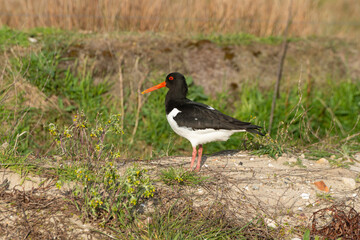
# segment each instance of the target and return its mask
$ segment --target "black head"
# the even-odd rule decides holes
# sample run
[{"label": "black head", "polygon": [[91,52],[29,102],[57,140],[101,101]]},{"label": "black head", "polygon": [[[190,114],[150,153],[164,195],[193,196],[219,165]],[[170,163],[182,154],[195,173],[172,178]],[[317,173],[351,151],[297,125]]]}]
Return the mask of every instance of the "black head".
[{"label": "black head", "polygon": [[188,90],[188,89],[185,77],[180,73],[176,72],[174,72],[169,74],[168,74],[166,78],[166,86],[174,97],[177,96],[181,97],[180,96],[185,98],[187,94]]}]

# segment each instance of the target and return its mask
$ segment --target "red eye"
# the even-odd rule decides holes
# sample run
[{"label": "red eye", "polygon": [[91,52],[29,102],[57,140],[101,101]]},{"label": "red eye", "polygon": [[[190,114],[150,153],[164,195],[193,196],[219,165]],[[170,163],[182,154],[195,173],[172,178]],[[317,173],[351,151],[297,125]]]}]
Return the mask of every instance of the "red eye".
[{"label": "red eye", "polygon": [[169,80],[173,80],[174,79],[171,75],[169,78]]}]

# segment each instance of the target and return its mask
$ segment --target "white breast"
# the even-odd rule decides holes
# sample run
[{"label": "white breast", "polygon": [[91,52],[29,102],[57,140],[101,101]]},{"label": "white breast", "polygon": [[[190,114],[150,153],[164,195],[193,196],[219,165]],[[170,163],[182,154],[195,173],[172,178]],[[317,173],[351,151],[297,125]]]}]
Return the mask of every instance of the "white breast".
[{"label": "white breast", "polygon": [[[208,129],[194,130],[190,128],[184,127],[179,127],[174,118],[177,114],[182,112],[175,108],[167,115],[167,119],[172,129],[179,135],[187,139],[191,142],[192,146],[194,147],[200,144],[204,144],[209,142],[218,141],[224,141],[228,140],[230,136],[234,133],[239,132],[243,132],[246,130],[222,130]],[[193,121],[197,121],[196,117]]]}]

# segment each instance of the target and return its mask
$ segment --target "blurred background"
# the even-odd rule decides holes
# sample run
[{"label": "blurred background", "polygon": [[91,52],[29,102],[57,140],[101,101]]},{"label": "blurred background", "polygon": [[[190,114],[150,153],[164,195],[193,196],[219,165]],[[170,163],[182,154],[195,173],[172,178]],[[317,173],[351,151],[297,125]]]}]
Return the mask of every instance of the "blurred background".
[{"label": "blurred background", "polygon": [[[0,145],[5,142],[18,145],[19,152],[45,154],[53,143],[48,133],[48,124],[52,122],[62,126],[72,123],[73,115],[83,110],[90,122],[109,117],[112,112],[121,114],[121,124],[124,134],[121,138],[110,137],[111,143],[119,145],[123,157],[145,158],[189,153],[190,144],[172,132],[166,121],[163,103],[166,92],[160,90],[144,96],[138,95],[142,90],[162,81],[169,72],[178,71],[186,75],[190,88],[189,99],[203,102],[239,119],[261,125],[270,134],[272,141],[257,139],[250,135],[237,135],[227,142],[212,143],[206,148],[209,154],[226,149],[246,149],[276,156],[286,151],[321,151],[320,155],[333,154],[336,149],[350,153],[359,149],[360,75],[360,50],[359,46],[360,28],[360,2],[356,0],[305,0],[301,1],[279,0],[109,0],[26,0],[0,0],[0,47],[1,81],[0,86],[1,120],[3,127],[0,131]],[[275,85],[281,68],[282,76],[271,129],[269,125]]]},{"label": "blurred background", "polygon": [[95,0],[87,1],[53,0],[49,1],[43,0],[30,0],[26,1],[18,0],[7,1],[3,0],[0,3],[0,24],[19,29],[27,29],[37,27],[53,27],[68,30],[82,30],[107,32],[112,31],[152,31],[169,32],[175,34],[196,33],[233,33],[244,32],[261,37],[282,35],[290,12],[292,23],[288,32],[292,36],[303,37],[315,35],[346,37],[359,37],[359,23],[360,3],[355,0],[305,0],[301,1],[279,0],[186,0],[179,1],[163,0],[146,1],[142,0]]}]

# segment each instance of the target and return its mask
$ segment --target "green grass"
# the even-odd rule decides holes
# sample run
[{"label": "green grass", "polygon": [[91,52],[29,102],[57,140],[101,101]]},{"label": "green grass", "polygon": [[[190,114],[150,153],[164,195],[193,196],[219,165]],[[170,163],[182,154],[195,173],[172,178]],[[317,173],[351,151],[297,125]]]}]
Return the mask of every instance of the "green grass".
[{"label": "green grass", "polygon": [[[344,79],[330,79],[320,88],[313,88],[304,83],[301,87],[292,86],[282,91],[276,107],[271,142],[248,134],[235,134],[226,142],[214,142],[206,145],[206,153],[212,153],[226,149],[251,150],[255,153],[270,156],[275,158],[295,146],[304,146],[318,142],[324,139],[332,139],[333,143],[328,146],[339,144],[339,140],[343,139],[360,131],[360,124],[354,125],[360,111],[360,83]],[[51,34],[55,31],[55,35],[65,36],[71,33],[44,29],[36,29],[25,32],[19,31],[19,38],[10,28],[3,28],[18,41],[13,44],[25,44],[25,37],[31,32],[43,37],[40,51],[35,51],[23,56],[10,58],[11,67],[7,73],[11,82],[11,76],[15,71],[48,96],[56,96],[60,112],[56,110],[48,110],[43,116],[43,121],[64,124],[69,124],[74,113],[83,110],[89,118],[89,122],[94,122],[100,112],[103,118],[107,118],[112,113],[120,113],[120,107],[117,100],[112,98],[108,93],[112,86],[107,80],[94,84],[94,73],[86,60],[79,66],[76,62],[72,68],[63,67],[65,62],[71,60],[63,57],[66,50],[71,41],[60,37],[56,42]],[[145,158],[177,154],[189,153],[191,149],[189,142],[173,133],[167,123],[163,106],[166,90],[155,91],[146,96],[146,100],[139,113],[139,126],[133,137],[134,120],[136,116],[136,102],[130,90],[124,89],[124,116],[123,129],[126,134],[119,139],[113,138],[113,142],[118,142],[126,151],[125,156]],[[239,119],[263,126],[266,132],[271,107],[272,91],[265,90],[259,91],[257,84],[244,84],[241,89],[229,94],[225,92],[220,93],[214,98],[205,95],[201,86],[194,85],[191,76],[187,76],[189,86],[189,98],[212,106],[227,114]],[[49,138],[42,133],[44,128],[36,124],[39,120],[36,115],[40,116],[43,112],[38,109],[20,108],[14,117],[8,118],[14,113],[10,110],[0,106],[0,119],[9,123],[15,128],[11,132],[1,133],[2,137],[13,144],[17,134],[24,132],[31,133],[23,136],[20,151],[36,151],[40,148],[48,149]],[[165,75],[154,72],[148,80],[154,84],[163,81]],[[240,34],[233,39],[254,39],[246,34]],[[346,144],[351,148],[353,143],[360,139],[358,135]],[[274,40],[269,39],[263,43],[269,44]],[[81,41],[81,35],[73,37]],[[26,115],[21,119],[21,111]],[[211,40],[212,36],[203,36]],[[144,145],[149,149],[144,152]],[[19,124],[14,124],[18,118]],[[323,148],[325,153],[329,148]]]},{"label": "green grass", "polygon": [[[113,160],[120,158],[153,158],[169,155],[191,155],[191,146],[189,142],[173,133],[165,118],[164,102],[166,90],[160,90],[143,97],[144,105],[140,108],[138,129],[134,132],[134,123],[137,116],[137,95],[124,88],[124,116],[118,117],[122,107],[110,92],[112,86],[107,75],[103,77],[104,81],[95,83],[95,73],[86,59],[80,67],[76,60],[64,57],[69,45],[74,38],[81,43],[82,34],[67,38],[71,33],[48,29],[20,31],[2,27],[0,31],[0,42],[3,51],[14,46],[26,47],[35,46],[33,50],[22,54],[8,55],[10,59],[1,76],[5,83],[0,90],[0,135],[0,161],[3,166],[22,173],[30,173],[55,178],[59,188],[66,181],[78,183],[75,199],[85,218],[100,222],[120,237],[127,239],[221,239],[247,238],[243,225],[237,225],[221,214],[220,210],[208,214],[178,202],[171,206],[159,206],[160,210],[145,216],[152,218],[149,223],[139,227],[138,223],[143,223],[142,215],[137,215],[135,209],[147,201],[145,195],[153,194],[153,185],[158,181],[179,187],[205,184],[209,181],[207,177],[179,168],[164,169],[159,176],[150,178],[143,170],[133,167],[120,176],[112,166]],[[289,151],[306,150],[306,158],[314,160],[324,157],[336,167],[350,167],[349,158],[359,150],[360,124],[356,124],[360,110],[360,82],[343,79],[329,79],[320,87],[315,88],[306,85],[288,87],[282,91],[277,102],[272,134],[265,137],[254,136],[250,134],[236,134],[227,141],[210,143],[205,146],[205,155],[227,149],[248,150],[252,153],[276,158]],[[220,92],[214,97],[207,96],[201,86],[194,85],[191,76],[187,76],[190,99],[208,104],[233,117],[262,126],[266,132],[271,107],[272,91],[264,89],[260,90],[256,83],[246,84],[232,93]],[[48,98],[55,97],[57,106],[47,109],[26,106],[28,100],[20,91],[17,96],[9,94],[13,89],[13,83],[18,80],[17,76],[34,86]],[[257,42],[264,44],[280,44],[281,38],[258,38],[245,34],[200,36],[199,39],[208,39],[221,45]],[[154,84],[162,82],[166,76],[155,69],[147,80]],[[32,46],[27,39],[32,36],[40,40]],[[69,60],[73,63],[71,67],[64,67]],[[300,160],[292,165],[303,167]],[[40,158],[28,158],[36,155]]]},{"label": "green grass", "polygon": [[161,171],[160,179],[166,184],[169,185],[186,185],[195,186],[207,181],[208,181],[208,177],[203,177],[192,171],[189,171],[182,168],[175,168],[171,167],[169,168]]},{"label": "green grass", "polygon": [[[283,42],[283,38],[280,36],[258,37],[254,35],[246,33],[236,33],[222,34],[214,33],[212,34],[202,34],[194,36],[195,39],[200,40],[205,40],[203,39],[209,40],[219,45],[247,45],[255,42],[258,43],[274,45],[277,45]],[[297,38],[290,38],[287,40],[292,42],[296,41],[298,41],[301,39]]]},{"label": "green grass", "polygon": [[[72,35],[67,31],[63,31],[59,29],[51,28],[35,28],[28,30],[16,30],[6,26],[2,26],[0,29],[0,50],[3,51],[10,47],[15,46],[27,47],[31,46],[35,46],[38,44],[47,44],[50,42],[59,42],[59,40],[64,41],[69,41],[69,37]],[[37,43],[32,43],[29,39],[30,37],[36,39]]]},{"label": "green grass", "polygon": [[223,219],[219,209],[216,209],[212,212],[206,215],[201,215],[194,211],[190,206],[179,208],[174,207],[169,208],[166,214],[157,212],[153,216],[152,222],[148,227],[140,236],[144,239],[169,239],[167,240],[179,239],[245,239],[244,227],[236,226],[237,225]]}]

